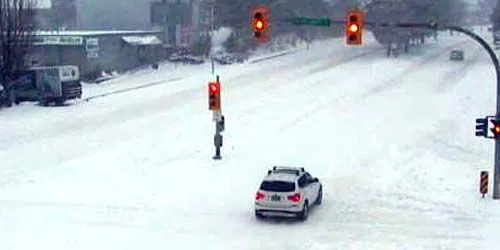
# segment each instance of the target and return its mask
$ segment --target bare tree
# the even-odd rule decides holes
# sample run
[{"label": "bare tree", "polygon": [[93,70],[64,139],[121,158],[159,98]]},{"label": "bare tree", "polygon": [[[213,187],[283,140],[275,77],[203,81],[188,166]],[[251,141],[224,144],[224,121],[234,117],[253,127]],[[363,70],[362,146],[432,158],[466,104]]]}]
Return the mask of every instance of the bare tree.
[{"label": "bare tree", "polygon": [[34,13],[35,4],[34,0],[0,0],[0,81],[6,85],[5,90],[8,96],[10,96],[11,89],[8,79],[12,77],[12,74],[23,67],[24,63],[24,59],[33,40],[32,37],[35,26],[35,11]]}]

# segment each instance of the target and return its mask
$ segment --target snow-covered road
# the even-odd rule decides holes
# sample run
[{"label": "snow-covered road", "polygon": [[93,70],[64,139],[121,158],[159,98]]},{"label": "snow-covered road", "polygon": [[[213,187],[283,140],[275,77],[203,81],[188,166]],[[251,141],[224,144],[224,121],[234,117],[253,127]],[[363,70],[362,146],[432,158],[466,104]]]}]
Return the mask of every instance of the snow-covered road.
[{"label": "snow-covered road", "polygon": [[[0,163],[0,249],[287,249],[496,249],[494,243],[500,243],[495,234],[500,227],[499,203],[480,199],[477,193],[477,181],[480,170],[492,168],[492,143],[473,137],[475,117],[494,113],[494,72],[485,53],[464,37],[442,35],[439,39],[398,58],[385,58],[383,49],[372,42],[358,48],[346,48],[341,39],[316,43],[310,49],[259,63],[218,67],[223,87],[223,112],[226,118],[222,161],[214,162],[212,141],[214,126],[207,108],[206,84],[211,78],[208,65],[175,69],[163,64],[158,71],[145,71],[120,77],[105,84],[86,88],[87,97],[157,82],[162,84],[95,99],[60,108],[43,108],[28,104],[1,111]],[[290,164],[304,166],[322,181],[325,188],[324,202],[304,223],[278,220],[259,222],[253,218],[253,196],[266,170],[274,164]],[[449,51],[454,48],[466,49],[466,62],[448,62]]]}]

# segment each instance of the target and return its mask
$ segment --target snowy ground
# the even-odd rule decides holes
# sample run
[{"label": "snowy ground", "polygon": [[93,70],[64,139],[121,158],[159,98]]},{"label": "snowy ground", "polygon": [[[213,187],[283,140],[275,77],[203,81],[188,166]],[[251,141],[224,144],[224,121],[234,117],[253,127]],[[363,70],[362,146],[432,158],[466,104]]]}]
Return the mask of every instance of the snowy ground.
[{"label": "snowy ground", "polygon": [[[495,249],[500,242],[495,236],[500,227],[499,202],[479,198],[477,183],[480,170],[492,170],[493,142],[474,137],[474,118],[494,113],[495,90],[493,68],[484,51],[463,36],[448,37],[445,32],[438,40],[397,58],[385,58],[383,50],[372,42],[358,48],[344,47],[342,39],[315,43],[310,49],[259,63],[217,67],[223,86],[223,112],[227,119],[222,161],[214,162],[212,141],[214,126],[207,108],[206,83],[211,80],[210,65],[174,68],[170,65],[162,65],[159,71],[142,71],[120,77],[104,84],[89,87],[84,91],[87,98],[151,83],[148,87],[79,102],[67,107],[44,108],[29,104],[1,111],[0,160],[0,249],[278,249]],[[274,164],[303,165],[322,181],[325,189],[324,202],[304,223],[285,221],[256,221],[253,216],[253,198],[257,187],[266,170]],[[466,52],[466,62],[448,62],[449,50],[462,47]]]}]

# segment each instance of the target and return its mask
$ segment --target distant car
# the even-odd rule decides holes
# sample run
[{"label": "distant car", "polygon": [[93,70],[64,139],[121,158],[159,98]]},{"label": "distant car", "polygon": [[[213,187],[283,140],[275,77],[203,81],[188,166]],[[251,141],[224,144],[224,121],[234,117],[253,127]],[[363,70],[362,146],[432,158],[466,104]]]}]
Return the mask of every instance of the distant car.
[{"label": "distant car", "polygon": [[247,58],[247,56],[245,54],[241,53],[218,53],[214,55],[214,61],[215,61],[220,64],[224,65],[238,63],[243,63]]},{"label": "distant car", "polygon": [[454,50],[450,52],[450,60],[455,61],[463,61],[464,59],[464,51],[462,50]]},{"label": "distant car", "polygon": [[268,173],[263,180],[255,196],[255,215],[258,219],[262,219],[267,216],[275,216],[296,217],[302,220],[306,220],[308,216],[309,210],[313,205],[320,205],[322,202],[323,189],[320,181],[309,174],[304,168],[290,167],[282,167],[274,166]]},{"label": "distant car", "polygon": [[174,53],[169,56],[168,60],[172,62],[178,62],[190,64],[202,64],[205,62],[203,58],[198,56],[195,56],[189,53],[182,51],[183,52],[178,52]]},{"label": "distant car", "polygon": [[186,61],[187,62],[191,64],[203,64],[205,62],[203,58],[199,56],[190,55],[186,55],[184,58]]}]

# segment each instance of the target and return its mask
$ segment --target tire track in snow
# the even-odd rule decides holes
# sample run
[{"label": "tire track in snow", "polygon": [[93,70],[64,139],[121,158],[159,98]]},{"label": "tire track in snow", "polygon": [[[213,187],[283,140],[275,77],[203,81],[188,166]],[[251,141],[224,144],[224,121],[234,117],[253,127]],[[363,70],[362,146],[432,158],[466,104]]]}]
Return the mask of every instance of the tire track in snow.
[{"label": "tire track in snow", "polygon": [[479,61],[480,57],[484,51],[482,48],[475,48],[470,58],[467,58],[467,54],[465,54],[466,58],[462,65],[455,70],[449,72],[441,77],[436,88],[436,93],[442,93],[448,90],[460,82],[468,73],[471,67],[472,66]]},{"label": "tire track in snow", "polygon": [[[307,68],[307,64],[303,62],[301,69],[292,68],[290,73],[284,72],[280,72],[280,76],[284,84],[276,83],[275,79],[264,85],[258,87],[263,90],[258,92],[264,94],[269,94],[276,90],[285,86],[288,92],[305,94],[317,91],[315,88],[321,87],[320,81],[302,83],[295,80],[308,76],[313,76],[319,74],[323,71],[337,67],[351,62],[357,60],[364,60],[366,56],[372,55],[381,50],[380,48],[368,48],[370,49],[357,52],[341,50],[340,52],[346,53],[339,57],[338,55],[334,56],[332,60],[328,60],[310,68]],[[232,84],[226,84],[225,89],[229,88],[230,90],[222,98],[227,100],[231,106],[231,110],[238,110],[238,120],[245,120],[244,125],[252,124],[250,123],[255,120],[251,114],[257,109],[264,107],[272,107],[273,104],[277,104],[286,103],[287,96],[283,102],[267,96],[265,100],[258,102],[251,100],[242,102],[242,100],[237,98],[240,94],[248,92],[247,88],[251,88],[250,83],[242,89],[238,87],[244,86],[240,83],[234,85],[237,91],[231,91]],[[238,100],[238,102],[233,104],[230,102],[233,100]],[[307,69],[302,69],[304,66]],[[251,102],[250,106],[247,105]],[[252,92],[256,92],[254,89]]]},{"label": "tire track in snow", "polygon": [[363,99],[371,96],[376,95],[382,92],[387,91],[401,85],[405,82],[408,75],[414,74],[428,65],[440,59],[444,55],[442,54],[448,53],[456,47],[464,44],[471,43],[471,41],[459,41],[461,42],[454,43],[445,47],[434,53],[424,56],[422,60],[400,73],[388,80],[384,81],[384,83],[372,88],[365,93],[362,97]]},{"label": "tire track in snow", "polygon": [[155,86],[179,81],[185,78],[182,77],[177,77],[169,79],[151,82],[151,83],[125,88],[116,90],[102,93],[84,98],[81,100],[87,102],[94,99],[106,97],[110,96],[124,93],[137,90]]},{"label": "tire track in snow", "polygon": [[[402,80],[410,74],[415,74],[420,73],[421,70],[425,69],[424,67],[440,59],[442,55],[448,52],[458,45],[461,45],[465,43],[470,43],[470,41],[462,41],[445,47],[436,52],[421,58],[418,62],[412,63],[412,65],[402,72],[392,77],[388,80],[382,82],[382,84],[370,89],[360,96],[359,100],[363,100],[368,97],[388,90],[395,87],[400,84],[401,84],[400,80]],[[346,95],[333,98],[325,102],[319,103],[309,108],[306,112],[302,112],[302,114],[291,121],[282,126],[279,130],[282,131],[286,130],[320,112],[326,109],[331,107],[331,103],[332,105],[349,96]],[[356,102],[359,103],[360,101]]]},{"label": "tire track in snow", "polygon": [[[163,95],[154,99],[146,99],[142,102],[113,109],[112,111],[98,116],[93,116],[71,117],[71,119],[63,120],[56,126],[60,129],[54,130],[53,127],[49,127],[44,131],[39,129],[35,132],[22,135],[23,141],[27,142],[38,139],[48,138],[60,135],[62,131],[66,131],[77,132],[82,130],[95,129],[108,126],[114,123],[121,123],[133,118],[160,113],[167,112],[172,109],[183,105],[197,99],[204,99],[205,86],[203,85]],[[262,71],[256,70],[252,70],[243,74],[232,76],[223,80],[224,91],[229,96],[236,93],[245,93],[247,88],[262,82],[248,76],[270,73],[284,69],[291,69],[289,68],[297,62],[292,62],[276,67],[271,67]],[[129,88],[86,98],[88,102],[81,103],[88,103],[94,99],[101,97],[124,93],[139,90],[145,88],[141,86]],[[18,135],[7,135],[0,144],[0,148],[7,147],[12,143],[19,140]],[[170,80],[158,81],[145,85],[145,87],[153,87],[170,82],[179,81],[179,77]],[[358,56],[349,54],[346,57],[339,61],[339,65],[351,60]],[[309,63],[317,60],[317,56],[312,56],[300,65],[305,66]],[[230,83],[234,80],[239,81],[238,84],[224,84],[226,82]],[[272,85],[264,86],[270,90]],[[85,127],[80,125],[85,123]],[[80,108],[76,106],[72,108]]]},{"label": "tire track in snow", "polygon": [[[281,78],[290,79],[295,82],[285,84],[287,91],[294,93],[295,92],[305,94],[318,91],[310,86],[319,88],[321,81],[315,81],[312,83],[303,83],[301,82],[297,83],[296,79],[302,78],[306,76],[313,76],[319,74],[323,71],[337,67],[351,62],[355,60],[362,60],[362,57],[366,56],[371,55],[380,50],[381,49],[375,49],[367,51],[361,53],[338,58],[337,60],[326,62],[312,68],[313,69],[308,69],[304,72],[295,72],[299,70],[292,71],[290,75],[286,74],[281,74]],[[283,85],[277,84],[274,81],[270,81],[270,83],[261,87],[265,89],[264,93],[270,93],[274,90],[279,88],[283,88]],[[260,102],[259,104],[253,105],[249,108],[241,110],[243,114],[254,110],[261,107],[269,107],[269,102]],[[237,94],[244,93],[246,89],[241,90],[237,92],[230,92],[227,98],[231,98],[232,96]],[[243,106],[241,102],[236,105]]]},{"label": "tire track in snow", "polygon": [[[230,77],[223,81],[222,80],[224,88],[227,92],[227,96],[238,93],[248,93],[248,89],[254,86],[257,81],[261,83],[266,82],[268,83],[259,87],[267,92],[278,87],[282,87],[282,84],[276,84],[275,78],[276,74],[284,74],[280,71],[292,70],[292,73],[302,71],[298,68],[306,68],[307,70],[301,73],[292,74],[294,79],[310,75],[313,73],[317,73],[328,68],[337,67],[341,65],[346,64],[361,57],[373,54],[381,50],[377,47],[375,48],[369,47],[365,50],[356,52],[347,50],[339,49],[337,52],[343,53],[341,57],[333,53],[329,53],[333,58],[331,62],[329,58],[325,59],[321,58],[320,60],[324,60],[327,62],[323,62],[316,66],[312,67],[312,69],[308,69],[310,62],[311,64],[318,60],[318,58],[310,58],[300,62],[298,66],[296,61],[277,67],[272,67],[259,72],[250,72],[232,77]],[[250,77],[256,75],[260,76],[258,79]],[[239,91],[232,91],[233,87]],[[267,78],[263,78],[262,76],[267,76]],[[234,84],[227,84],[229,83],[236,83]]]}]

